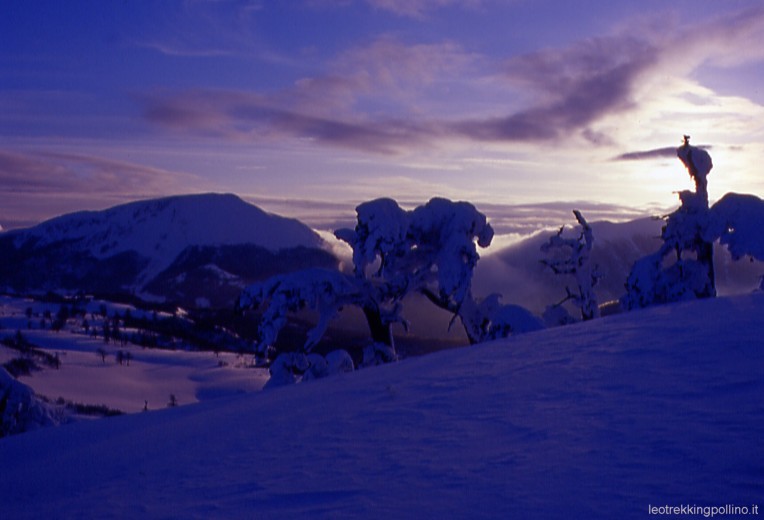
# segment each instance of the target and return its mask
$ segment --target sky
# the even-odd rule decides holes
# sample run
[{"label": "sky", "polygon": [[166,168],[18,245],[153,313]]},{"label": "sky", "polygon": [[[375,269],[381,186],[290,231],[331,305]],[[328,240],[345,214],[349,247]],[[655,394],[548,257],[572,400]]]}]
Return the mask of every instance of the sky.
[{"label": "sky", "polygon": [[674,151],[685,133],[711,153],[715,165],[708,182],[711,200],[733,191],[764,195],[764,184],[759,167],[764,157],[764,6],[752,1],[709,1],[389,0],[165,0],[161,2],[74,0],[68,2],[0,0],[0,226],[10,230],[70,211],[105,208],[135,199],[207,191],[235,193],[265,209],[327,228],[353,215],[355,205],[379,197],[392,197],[405,204],[420,204],[435,196],[470,201],[496,219],[555,207],[554,218],[578,207],[608,218],[654,212],[676,205],[676,191],[693,186]]}]

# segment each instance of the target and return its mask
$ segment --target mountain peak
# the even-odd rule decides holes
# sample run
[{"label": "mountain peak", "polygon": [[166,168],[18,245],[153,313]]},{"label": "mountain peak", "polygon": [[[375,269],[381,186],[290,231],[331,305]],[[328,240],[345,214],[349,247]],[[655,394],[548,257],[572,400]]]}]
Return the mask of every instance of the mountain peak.
[{"label": "mountain peak", "polygon": [[170,262],[186,247],[196,245],[256,244],[272,251],[298,246],[317,247],[322,243],[320,237],[308,227],[296,220],[270,214],[232,194],[207,193],[175,196],[131,202],[101,211],[90,211],[67,214],[42,223],[28,230],[17,238],[17,244],[31,238],[36,239],[40,245],[63,241],[82,241],[97,259],[126,251],[135,251],[146,257],[166,256]]},{"label": "mountain peak", "polygon": [[[268,213],[232,194],[206,193],[174,196],[132,202],[100,211],[85,211],[60,216],[30,228],[6,233],[0,249],[5,248],[14,260],[0,274],[15,280],[20,276],[14,269],[36,273],[53,272],[83,280],[95,276],[86,274],[97,264],[105,265],[105,277],[126,288],[131,287],[138,290],[172,265],[183,252],[194,249],[217,250],[231,246],[245,246],[278,255],[296,248],[320,249],[324,243],[317,233],[297,220]],[[254,259],[245,262],[263,261]]]}]

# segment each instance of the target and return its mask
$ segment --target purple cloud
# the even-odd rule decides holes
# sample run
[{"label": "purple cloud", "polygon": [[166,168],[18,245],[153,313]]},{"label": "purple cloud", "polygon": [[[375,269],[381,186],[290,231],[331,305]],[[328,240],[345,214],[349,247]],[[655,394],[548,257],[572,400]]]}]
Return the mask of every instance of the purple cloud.
[{"label": "purple cloud", "polygon": [[[645,42],[629,37],[612,37],[587,40],[563,49],[549,49],[514,58],[506,64],[506,81],[508,85],[537,92],[539,98],[534,106],[508,115],[485,119],[446,121],[436,114],[418,115],[411,107],[419,90],[436,81],[462,75],[477,59],[452,44],[405,46],[386,36],[363,48],[347,52],[336,60],[333,71],[323,76],[302,79],[290,88],[273,94],[221,91],[200,91],[178,95],[163,93],[145,98],[145,115],[149,121],[174,129],[240,140],[289,136],[313,139],[318,143],[381,153],[390,153],[415,146],[431,144],[444,137],[478,141],[548,141],[579,131],[589,138],[593,134],[587,127],[602,116],[633,107],[631,95],[636,82],[657,62],[657,51]],[[402,114],[383,118],[364,112],[362,100],[371,97],[383,99]]]},{"label": "purple cloud", "polygon": [[[377,153],[392,153],[414,145],[424,145],[436,132],[432,129],[410,121],[390,119],[370,121],[352,120],[316,115],[280,108],[278,104],[271,105],[254,97],[248,98],[237,93],[210,91],[195,93],[187,97],[168,100],[161,98],[149,101],[145,113],[148,120],[171,129],[222,137],[241,141],[285,137],[296,137],[314,140],[318,143]],[[200,109],[193,101],[200,98],[215,99],[204,109]]]},{"label": "purple cloud", "polygon": [[612,160],[617,161],[624,161],[647,160],[661,158],[676,158],[676,147],[666,147],[662,148],[640,151],[629,152],[618,155]]},{"label": "purple cloud", "polygon": [[384,10],[400,16],[415,18],[424,18],[429,12],[446,7],[453,6],[473,9],[481,6],[485,0],[367,0],[367,3],[377,9]]},{"label": "purple cloud", "polygon": [[[365,3],[372,7],[373,9],[387,12],[398,16],[419,19],[425,18],[427,14],[442,8],[450,6],[454,6],[464,8],[476,8],[485,3],[485,0],[365,0]],[[345,7],[353,4],[354,0],[306,0],[307,5],[317,8],[334,7]]]},{"label": "purple cloud", "polygon": [[62,195],[73,193],[80,194],[85,193],[116,194],[129,198],[141,194],[148,195],[162,193],[172,186],[178,185],[187,180],[189,176],[155,168],[121,161],[77,154],[42,152],[19,152],[0,149],[0,193],[10,194],[29,193],[56,193]]},{"label": "purple cloud", "polygon": [[507,76],[509,82],[539,93],[541,98],[536,106],[502,117],[461,122],[454,125],[455,131],[468,138],[483,141],[542,141],[560,138],[575,132],[586,132],[588,125],[605,115],[625,110],[634,106],[632,92],[640,77],[649,71],[658,61],[658,51],[645,42],[629,37],[592,38],[564,49],[548,49],[524,55],[509,61],[507,65]]},{"label": "purple cloud", "polygon": [[[154,94],[143,99],[147,120],[174,130],[241,141],[280,138],[304,138],[318,144],[388,154],[424,147],[436,147],[445,142],[551,142],[576,136],[598,146],[615,144],[610,137],[593,128],[602,118],[638,108],[637,90],[655,74],[683,74],[697,67],[708,56],[721,63],[724,59],[712,42],[729,53],[764,29],[764,9],[755,9],[720,20],[702,21],[681,32],[637,29],[579,41],[564,47],[544,49],[508,59],[502,66],[500,82],[510,103],[519,89],[535,96],[527,108],[482,118],[448,117],[453,105],[433,95],[432,85],[457,83],[473,93],[478,91],[477,83],[492,77],[496,87],[496,74],[486,76],[486,58],[471,54],[453,43],[406,45],[389,36],[381,37],[366,46],[346,51],[328,64],[326,74],[303,78],[277,92],[196,91],[180,94],[169,92]],[[414,2],[417,10],[449,3],[435,2]],[[381,1],[379,7],[393,8],[404,3]],[[737,36],[729,32],[738,23]]]},{"label": "purple cloud", "polygon": [[[425,146],[444,132],[442,125],[432,120],[411,117],[412,101],[422,89],[461,72],[470,67],[473,57],[452,43],[407,45],[385,35],[366,46],[345,51],[329,64],[327,73],[319,76],[302,78],[289,87],[275,92],[266,93],[223,90],[202,90],[180,93],[162,91],[142,96],[137,99],[143,105],[145,118],[150,122],[172,130],[242,141],[286,137],[305,138],[321,144],[378,153],[394,153],[415,146]],[[368,98],[386,104],[385,118],[362,108]]]}]

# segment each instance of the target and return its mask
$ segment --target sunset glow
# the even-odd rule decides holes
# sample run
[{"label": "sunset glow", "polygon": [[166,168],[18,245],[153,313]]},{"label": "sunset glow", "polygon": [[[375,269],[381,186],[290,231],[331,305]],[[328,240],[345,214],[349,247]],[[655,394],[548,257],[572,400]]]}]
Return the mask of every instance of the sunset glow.
[{"label": "sunset glow", "polygon": [[[610,204],[613,216],[626,207],[644,211],[676,204],[675,192],[692,184],[671,151],[689,133],[695,145],[708,147],[715,164],[708,189],[713,200],[730,190],[764,195],[764,184],[759,169],[764,153],[764,93],[759,89],[764,66],[764,8],[743,1],[586,2],[586,8],[566,2],[477,0],[370,0],[95,2],[7,2],[0,18],[0,226],[9,230],[69,211],[103,208],[133,199],[192,192],[233,192],[267,209],[328,228],[360,202],[384,195],[417,204],[437,195],[498,208],[549,202]],[[492,219],[507,212],[486,210]]]}]

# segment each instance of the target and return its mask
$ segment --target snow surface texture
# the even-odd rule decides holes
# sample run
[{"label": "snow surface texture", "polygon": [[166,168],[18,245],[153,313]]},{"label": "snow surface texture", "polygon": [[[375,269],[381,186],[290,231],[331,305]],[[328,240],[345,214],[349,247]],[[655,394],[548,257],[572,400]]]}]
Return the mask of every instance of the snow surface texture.
[{"label": "snow surface texture", "polygon": [[764,403],[764,294],[753,294],[656,307],[575,325],[540,331],[470,348],[457,349],[327,379],[182,407],[42,430],[0,440],[0,499],[4,518],[293,518],[542,518],[547,519],[648,518],[648,505],[764,506]]},{"label": "snow surface texture", "polygon": [[37,247],[63,241],[77,241],[96,258],[105,258],[124,252],[133,251],[152,261],[143,277],[146,282],[169,266],[185,248],[196,245],[226,245],[250,243],[274,251],[297,246],[320,247],[321,240],[319,236],[299,221],[269,214],[233,195],[227,194],[203,194],[170,197],[129,203],[103,211],[87,211],[65,215],[45,222],[27,230],[17,230],[16,246],[36,240]]}]

